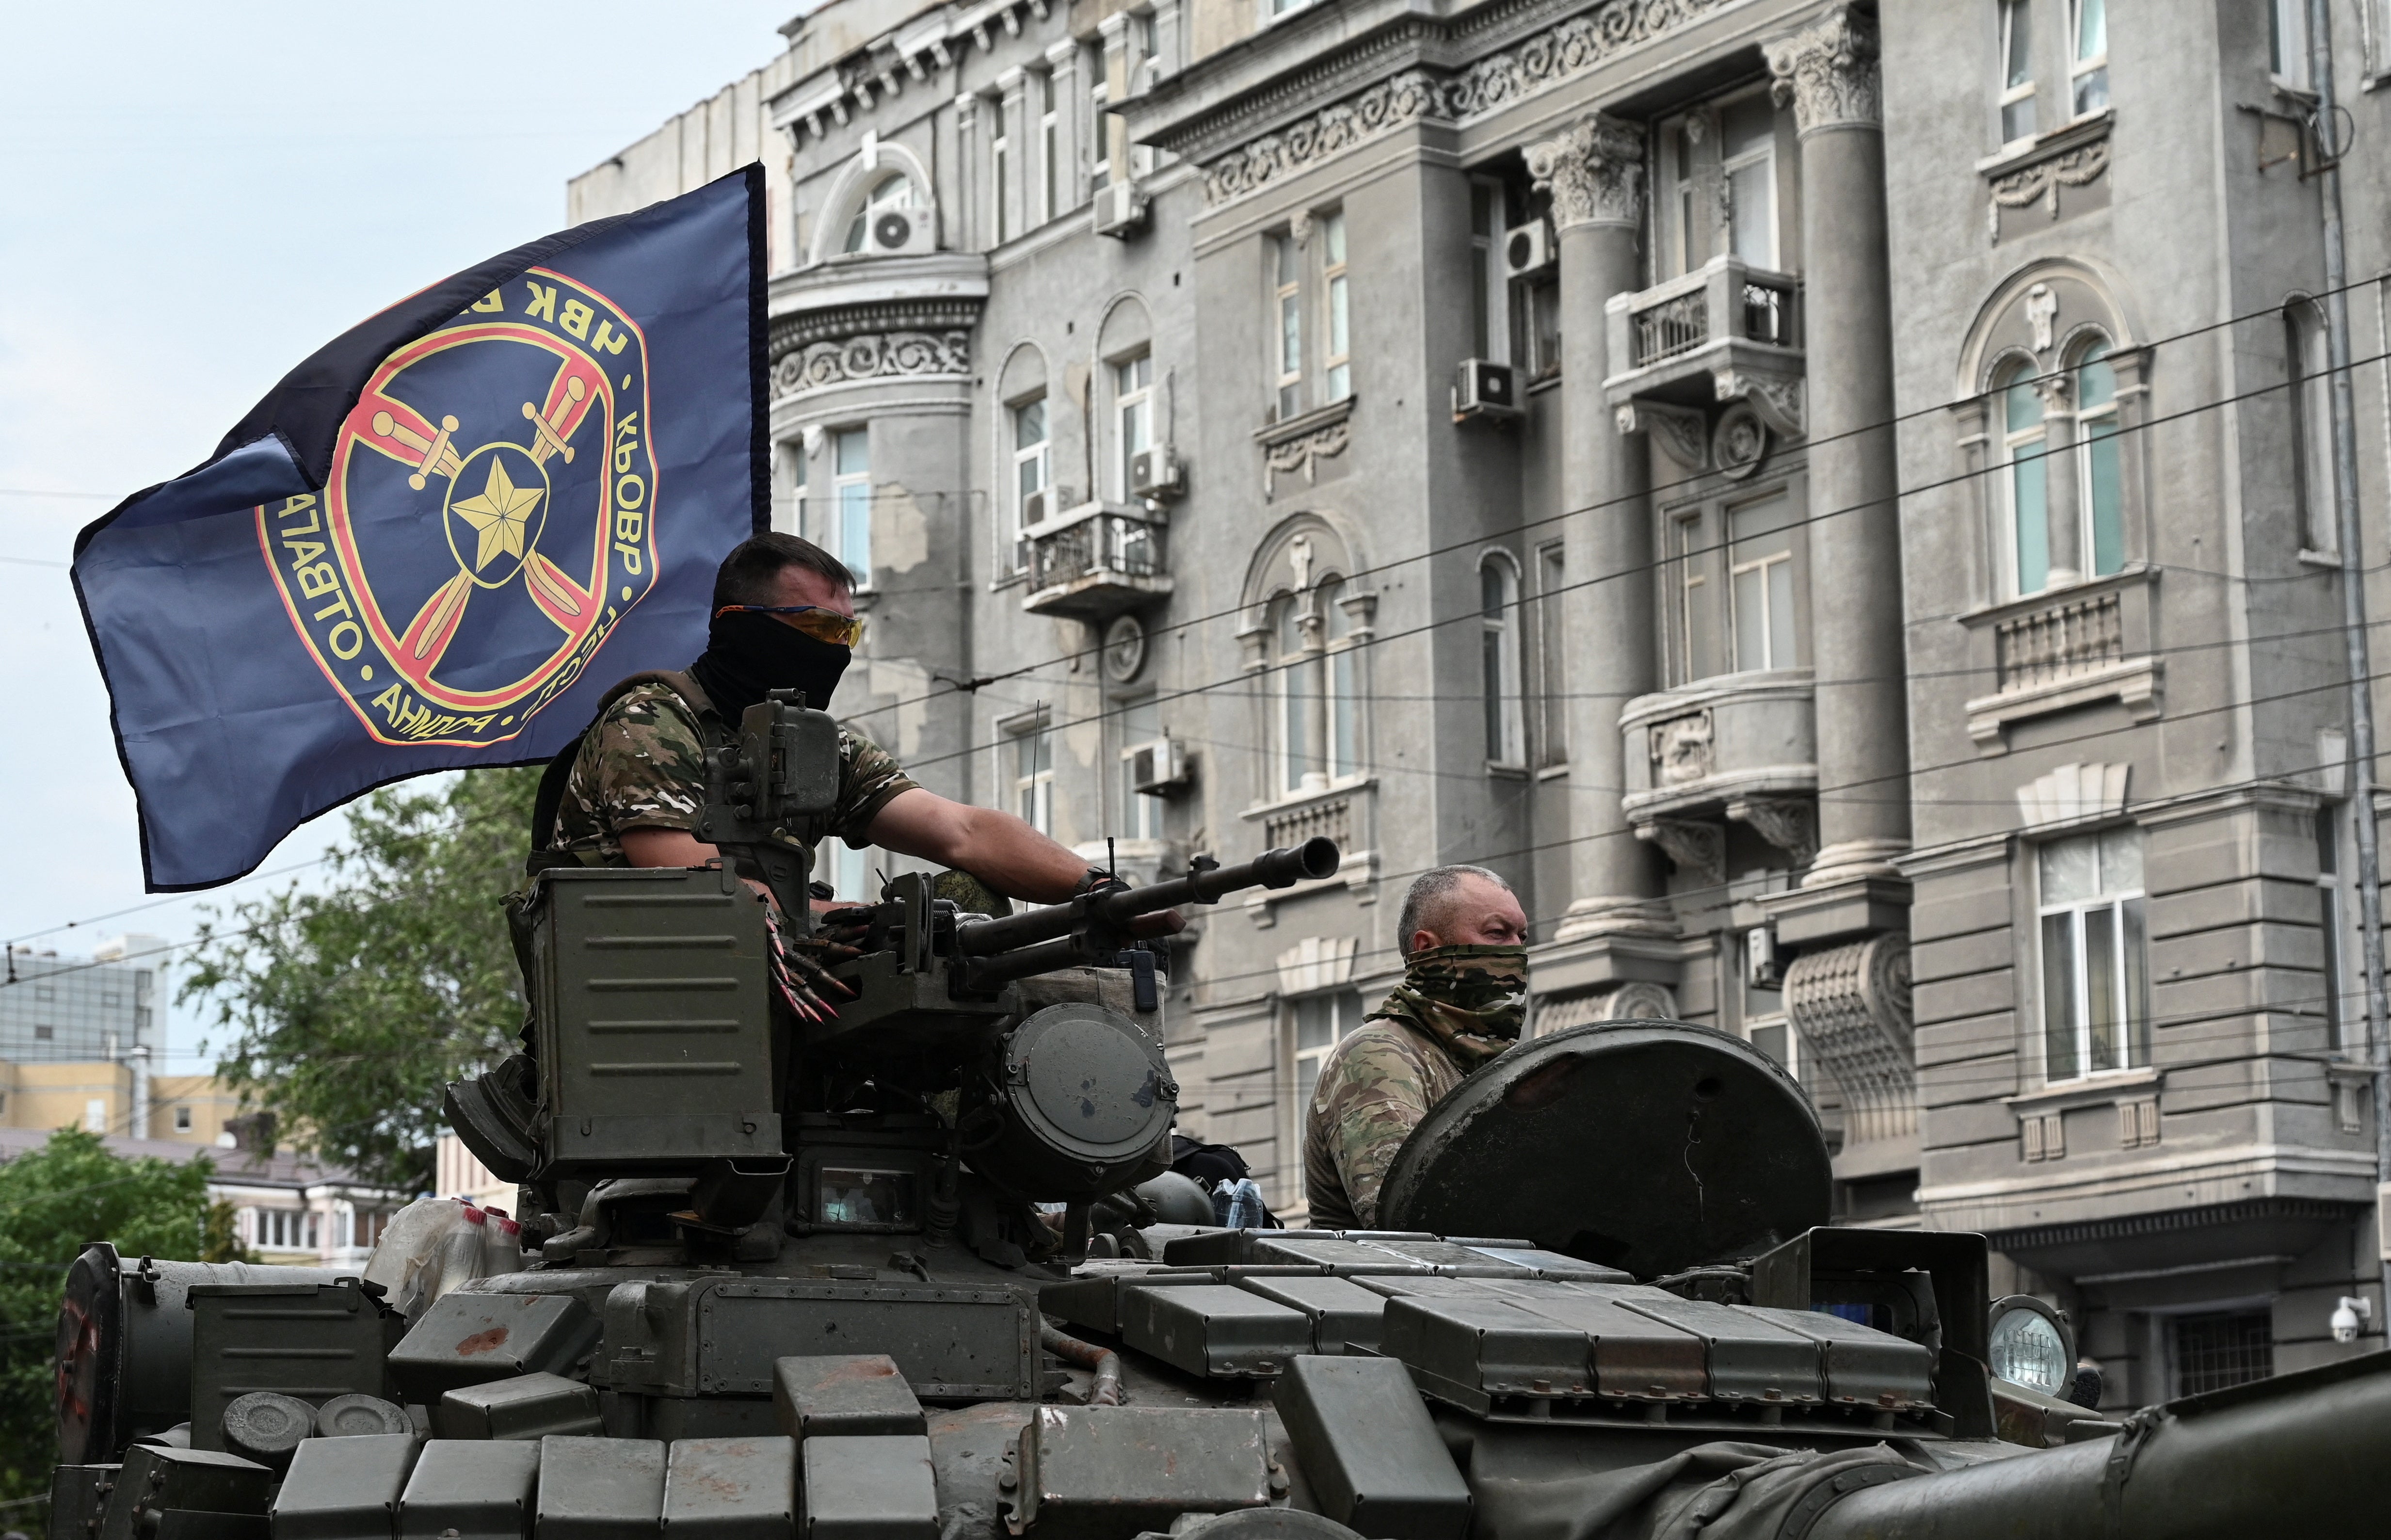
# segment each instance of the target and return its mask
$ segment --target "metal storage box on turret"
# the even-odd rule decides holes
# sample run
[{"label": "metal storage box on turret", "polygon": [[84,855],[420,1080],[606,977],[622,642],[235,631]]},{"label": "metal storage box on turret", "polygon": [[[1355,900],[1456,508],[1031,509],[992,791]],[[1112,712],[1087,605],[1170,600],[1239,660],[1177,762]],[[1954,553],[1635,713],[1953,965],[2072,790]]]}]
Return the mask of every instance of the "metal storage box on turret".
[{"label": "metal storage box on turret", "polygon": [[[1526,1042],[1473,1073],[1428,1112],[1388,1172],[1378,1232],[1235,1230],[1161,1222],[1186,1192],[1164,1164],[1178,1092],[1162,1048],[1168,957],[1129,939],[1139,914],[1332,874],[1327,842],[1009,918],[959,913],[924,876],[886,884],[862,955],[837,966],[857,995],[827,1021],[785,1007],[775,949],[806,943],[808,862],[799,829],[825,779],[799,763],[827,719],[776,698],[717,757],[707,821],[729,870],[543,874],[515,912],[533,1014],[523,1054],[448,1094],[450,1121],[485,1164],[522,1185],[523,1265],[430,1290],[311,1272],[126,1260],[96,1244],[72,1267],[58,1332],[59,1457],[48,1512],[51,1540],[1570,1540],[1704,1534],[1712,1540],[2366,1533],[2391,1498],[2391,1355],[2380,1354],[2113,1417],[1996,1377],[1981,1236],[1828,1227],[1828,1149],[1801,1088],[1741,1040],[1684,1022],[1603,1022]],[[2074,1359],[2054,1315],[2052,1362]]]}]

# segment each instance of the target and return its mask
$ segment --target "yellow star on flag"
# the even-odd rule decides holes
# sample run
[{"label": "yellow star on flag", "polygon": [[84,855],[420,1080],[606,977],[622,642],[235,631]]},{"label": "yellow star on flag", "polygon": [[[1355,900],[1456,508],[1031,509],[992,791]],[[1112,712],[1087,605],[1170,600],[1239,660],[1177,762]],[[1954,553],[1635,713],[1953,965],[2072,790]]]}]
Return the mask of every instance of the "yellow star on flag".
[{"label": "yellow star on flag", "polygon": [[521,558],[525,552],[523,530],[542,494],[539,489],[515,486],[506,472],[502,461],[493,459],[485,487],[477,497],[452,504],[450,509],[479,534],[475,567],[478,572],[501,552]]}]

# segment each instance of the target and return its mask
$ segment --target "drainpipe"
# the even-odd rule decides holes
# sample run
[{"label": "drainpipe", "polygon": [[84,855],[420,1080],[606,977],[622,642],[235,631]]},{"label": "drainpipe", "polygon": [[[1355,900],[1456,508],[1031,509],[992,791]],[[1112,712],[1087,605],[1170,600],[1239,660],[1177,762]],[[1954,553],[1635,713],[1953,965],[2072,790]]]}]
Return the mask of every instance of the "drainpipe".
[{"label": "drainpipe", "polygon": [[[2333,451],[2336,522],[2342,559],[2342,592],[2350,715],[2351,783],[2358,860],[2368,1039],[2373,1062],[2378,1229],[2383,1184],[2391,1184],[2391,1037],[2387,1037],[2379,835],[2374,802],[2375,742],[2357,480],[2357,459],[2339,154],[2324,152],[2326,139],[2335,132],[2336,109],[2328,0],[2307,0],[2311,81],[2317,95],[2316,139],[2324,163],[2320,174],[2330,377],[2329,414]],[[2384,1260],[2377,1270],[2381,1293],[2377,1317],[2391,1333],[2391,1260]],[[2386,1250],[2378,1233],[2378,1256]]]},{"label": "drainpipe", "polygon": [[136,1139],[150,1138],[151,1089],[149,1070],[150,1047],[136,1042],[124,1055],[130,1072],[130,1136]]}]

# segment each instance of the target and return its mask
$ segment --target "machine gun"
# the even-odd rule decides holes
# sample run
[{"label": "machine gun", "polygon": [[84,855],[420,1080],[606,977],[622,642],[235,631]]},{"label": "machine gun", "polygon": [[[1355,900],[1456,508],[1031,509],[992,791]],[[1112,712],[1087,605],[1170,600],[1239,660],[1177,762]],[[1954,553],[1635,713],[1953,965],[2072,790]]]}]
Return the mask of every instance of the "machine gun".
[{"label": "machine gun", "polygon": [[1333,875],[1341,858],[1326,838],[1228,867],[1198,856],[1181,877],[1141,889],[1105,886],[1053,907],[1000,918],[963,913],[918,872],[888,880],[872,909],[865,952],[832,970],[856,995],[819,1020],[778,1006],[771,976],[776,945],[811,934],[810,849],[838,796],[838,723],[794,692],[777,692],[744,713],[736,739],[708,750],[706,800],[694,832],[724,854],[719,868],[548,870],[536,877],[524,904],[532,1050],[477,1083],[450,1088],[451,1124],[492,1170],[525,1182],[527,1209],[547,1214],[549,1251],[581,1258],[745,1255],[777,1249],[779,1234],[978,1231],[983,1252],[1013,1257],[1040,1240],[1002,1215],[1040,1200],[1084,1206],[1163,1169],[1179,1092],[1164,1055],[1162,959],[1134,938],[1141,916]]}]

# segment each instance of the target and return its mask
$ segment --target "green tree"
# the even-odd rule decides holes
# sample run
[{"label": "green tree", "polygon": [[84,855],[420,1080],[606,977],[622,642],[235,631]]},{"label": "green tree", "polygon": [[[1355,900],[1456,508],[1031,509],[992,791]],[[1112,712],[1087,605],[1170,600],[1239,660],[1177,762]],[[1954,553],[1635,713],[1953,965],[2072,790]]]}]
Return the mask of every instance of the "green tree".
[{"label": "green tree", "polygon": [[537,768],[465,772],[427,787],[378,791],[350,811],[348,841],[331,857],[330,880],[319,893],[291,888],[211,916],[202,925],[182,998],[210,1001],[224,1040],[217,1072],[276,1114],[291,1145],[405,1191],[429,1186],[444,1084],[488,1067],[507,1053],[522,1024],[521,981],[501,905],[504,894],[521,884]]},{"label": "green tree", "polygon": [[[67,1268],[86,1244],[98,1238],[112,1241],[123,1255],[193,1261],[202,1257],[210,1205],[207,1189],[213,1164],[204,1157],[184,1165],[154,1158],[124,1159],[107,1150],[99,1135],[70,1128],[56,1132],[43,1147],[0,1165],[0,1501],[46,1492],[49,1468],[57,1459],[54,1354],[56,1324]],[[11,1521],[30,1532],[38,1514]]]}]

